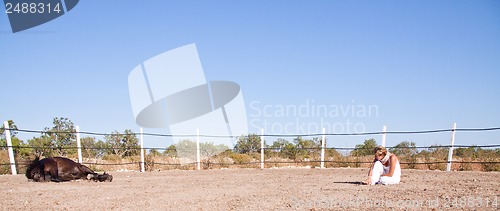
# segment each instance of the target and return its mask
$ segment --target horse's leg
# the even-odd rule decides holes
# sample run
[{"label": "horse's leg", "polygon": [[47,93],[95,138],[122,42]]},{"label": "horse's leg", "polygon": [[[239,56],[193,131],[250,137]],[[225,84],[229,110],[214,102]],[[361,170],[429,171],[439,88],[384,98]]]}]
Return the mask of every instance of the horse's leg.
[{"label": "horse's leg", "polygon": [[[51,160],[52,161],[46,161],[48,162],[44,163],[44,180],[46,180],[50,179],[50,181],[57,182],[61,182],[63,181],[59,175],[59,172],[57,164],[55,161]],[[49,178],[45,177],[46,173],[48,173]]]},{"label": "horse's leg", "polygon": [[58,170],[56,166],[55,168],[51,168],[49,171],[50,180],[54,182],[62,182],[63,180],[62,181],[58,174]]},{"label": "horse's leg", "polygon": [[36,181],[39,182],[49,182],[51,179],[50,173],[46,168],[44,164],[42,164],[38,167],[39,169],[35,176],[37,178]]},{"label": "horse's leg", "polygon": [[70,169],[69,169],[66,167],[61,167],[63,168],[59,169],[59,176],[61,180],[66,181],[75,180],[75,174],[74,170]]},{"label": "horse's leg", "polygon": [[89,179],[88,176],[90,174],[94,175],[95,177],[96,173],[94,171],[87,167],[88,166],[82,165],[80,163],[79,168],[79,169],[83,177],[84,175],[86,181],[87,180]]}]

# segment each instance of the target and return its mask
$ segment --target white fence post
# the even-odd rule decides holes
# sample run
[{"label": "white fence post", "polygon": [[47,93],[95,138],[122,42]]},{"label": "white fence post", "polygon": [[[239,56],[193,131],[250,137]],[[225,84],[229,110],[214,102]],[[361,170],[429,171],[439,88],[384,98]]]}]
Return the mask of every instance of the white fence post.
[{"label": "white fence post", "polygon": [[201,165],[200,150],[199,133],[199,129],[196,130],[197,136],[196,144],[197,150],[196,148],[197,152],[196,150],[197,156],[197,170],[200,170],[201,169]]},{"label": "white fence post", "polygon": [[79,126],[76,126],[76,137],[77,149],[78,159],[78,163],[82,164],[82,153],[81,144],[80,133]]},{"label": "white fence post", "polygon": [[141,170],[139,171],[144,172],[145,172],[145,167],[144,163],[145,165],[144,152],[144,145],[143,132],[143,128],[140,128],[140,152],[141,160],[140,164]]},{"label": "white fence post", "polygon": [[261,132],[261,169],[264,169],[264,130],[262,127]]},{"label": "white fence post", "polygon": [[10,130],[10,125],[9,127],[8,121],[4,121],[4,127],[6,136],[8,151],[11,168],[11,171],[12,175],[17,175],[17,171],[16,169],[14,155],[12,145],[11,135]]},{"label": "white fence post", "polygon": [[382,140],[382,144],[381,146],[385,147],[386,143],[386,138],[387,126],[384,125],[383,127]]},{"label": "white fence post", "polygon": [[322,134],[321,150],[321,167],[323,170],[324,166],[325,151],[326,139],[326,129],[324,128],[322,128],[322,132],[323,136]]},{"label": "white fence post", "polygon": [[456,127],[456,123],[454,123],[453,126],[451,140],[451,144],[449,149],[448,158],[447,167],[447,171],[451,171],[451,167],[452,161],[453,151],[455,139]]}]

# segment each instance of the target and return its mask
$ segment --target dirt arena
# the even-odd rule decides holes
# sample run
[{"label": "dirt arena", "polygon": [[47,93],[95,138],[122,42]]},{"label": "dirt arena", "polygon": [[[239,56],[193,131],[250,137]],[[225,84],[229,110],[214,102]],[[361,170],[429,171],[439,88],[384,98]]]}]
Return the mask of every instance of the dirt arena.
[{"label": "dirt arena", "polygon": [[365,179],[368,169],[327,169],[285,168],[283,169],[229,169],[196,171],[192,170],[176,170],[157,172],[110,172],[114,178],[112,183],[102,183],[81,180],[61,183],[41,183],[29,182],[24,175],[1,175],[0,180],[1,210],[152,210],[296,210],[337,210],[341,209],[358,210],[374,209],[378,210],[397,209],[415,209],[440,210],[448,208],[455,210],[496,210],[500,209],[500,172],[453,172],[410,170],[403,170],[402,182],[398,185],[386,186],[381,185],[371,186],[359,185],[360,180]]}]

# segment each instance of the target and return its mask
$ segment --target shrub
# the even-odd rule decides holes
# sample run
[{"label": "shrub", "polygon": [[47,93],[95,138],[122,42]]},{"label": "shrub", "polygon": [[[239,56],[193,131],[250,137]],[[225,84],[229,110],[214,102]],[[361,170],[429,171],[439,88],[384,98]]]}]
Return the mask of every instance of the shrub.
[{"label": "shrub", "polygon": [[231,157],[229,158],[233,159],[234,163],[237,164],[243,164],[248,163],[252,161],[252,157],[246,154],[233,154],[229,156]]},{"label": "shrub", "polygon": [[102,159],[108,161],[117,162],[121,162],[122,160],[121,156],[116,154],[106,154],[108,155],[104,155]]}]

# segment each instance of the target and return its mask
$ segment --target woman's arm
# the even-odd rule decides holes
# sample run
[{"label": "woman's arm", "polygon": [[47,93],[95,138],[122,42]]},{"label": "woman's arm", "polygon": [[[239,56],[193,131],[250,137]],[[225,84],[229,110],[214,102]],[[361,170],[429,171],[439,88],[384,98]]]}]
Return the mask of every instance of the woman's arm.
[{"label": "woman's arm", "polygon": [[370,178],[372,176],[372,172],[374,164],[377,160],[375,158],[371,166],[370,167],[368,175]]},{"label": "woman's arm", "polygon": [[373,168],[376,160],[375,159],[372,165],[371,164],[368,174],[368,178],[364,181],[361,182],[361,183],[366,185],[371,183],[371,179],[373,171]]},{"label": "woman's arm", "polygon": [[390,166],[389,171],[387,174],[383,174],[380,176],[385,176],[392,177],[394,173],[396,166],[397,161],[397,157],[395,155],[391,155],[389,159],[390,159]]}]

